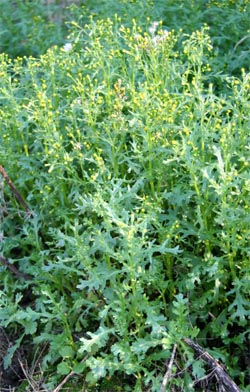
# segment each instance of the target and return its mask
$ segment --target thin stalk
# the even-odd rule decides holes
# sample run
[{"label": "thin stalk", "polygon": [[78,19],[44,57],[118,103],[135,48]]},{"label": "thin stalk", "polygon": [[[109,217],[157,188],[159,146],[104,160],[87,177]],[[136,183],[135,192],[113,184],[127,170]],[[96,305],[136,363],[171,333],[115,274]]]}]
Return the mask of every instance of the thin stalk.
[{"label": "thin stalk", "polygon": [[171,259],[171,255],[167,254],[169,255],[165,255],[164,260],[164,262],[166,270],[166,276],[168,280],[169,284],[169,297],[170,301],[173,299],[174,295],[174,285],[172,269],[173,264]]}]

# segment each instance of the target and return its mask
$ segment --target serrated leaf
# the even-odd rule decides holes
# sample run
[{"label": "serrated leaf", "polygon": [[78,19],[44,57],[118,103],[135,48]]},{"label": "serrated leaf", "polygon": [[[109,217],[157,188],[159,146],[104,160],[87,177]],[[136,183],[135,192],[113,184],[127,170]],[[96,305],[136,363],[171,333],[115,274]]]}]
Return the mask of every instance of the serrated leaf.
[{"label": "serrated leaf", "polygon": [[22,340],[25,335],[24,334],[17,340],[16,340],[15,344],[8,347],[8,349],[7,353],[4,357],[3,364],[4,362],[4,369],[7,369],[11,364],[13,356],[16,350],[20,347]]},{"label": "serrated leaf", "polygon": [[157,252],[160,252],[162,254],[170,254],[177,255],[181,253],[183,252],[179,249],[179,246],[173,247],[175,248],[170,248],[166,246],[169,242],[169,240],[165,240],[161,245],[156,247]]},{"label": "serrated leaf", "polygon": [[157,314],[155,310],[150,308],[149,308],[147,312],[147,318],[145,324],[150,325],[152,328],[152,334],[155,335],[160,335],[165,331],[166,327],[165,328],[166,320],[165,316],[161,315],[162,314]]},{"label": "serrated leaf", "polygon": [[149,348],[154,347],[161,343],[159,340],[150,338],[150,340],[142,339],[144,338],[139,338],[133,343],[131,347],[131,351],[137,354],[143,354],[147,352]]},{"label": "serrated leaf", "polygon": [[249,301],[246,300],[244,295],[242,292],[243,290],[246,291],[249,289],[249,282],[244,280],[239,280],[238,278],[233,282],[234,288],[228,292],[229,296],[231,294],[235,294],[235,298],[233,302],[229,305],[228,310],[231,311],[235,308],[235,312],[231,314],[231,319],[239,318],[239,320],[244,321],[250,316],[250,314]]},{"label": "serrated leaf", "polygon": [[201,361],[197,360],[193,362],[192,367],[192,372],[194,376],[198,379],[200,379],[204,377],[206,373],[203,366],[204,365]]},{"label": "serrated leaf", "polygon": [[82,343],[82,347],[80,347],[79,352],[80,353],[86,352],[90,352],[94,349],[104,347],[109,338],[109,335],[115,331],[112,329],[101,326],[95,333],[89,332],[86,334],[90,336],[90,339],[82,338],[80,340]]},{"label": "serrated leaf", "polygon": [[231,315],[232,320],[233,319],[238,318],[242,321],[243,321],[248,317],[250,316],[249,303],[249,302],[245,300],[245,298],[241,295],[239,291],[237,291],[236,294],[235,300],[233,301],[231,305],[229,305],[228,309],[230,312],[233,308],[237,309]]},{"label": "serrated leaf", "polygon": [[93,358],[93,357],[88,360],[88,366],[91,368],[92,372],[92,380],[93,378],[93,377],[98,380],[99,379],[106,376],[107,372],[107,364],[104,358],[99,358],[101,357],[95,358]]}]

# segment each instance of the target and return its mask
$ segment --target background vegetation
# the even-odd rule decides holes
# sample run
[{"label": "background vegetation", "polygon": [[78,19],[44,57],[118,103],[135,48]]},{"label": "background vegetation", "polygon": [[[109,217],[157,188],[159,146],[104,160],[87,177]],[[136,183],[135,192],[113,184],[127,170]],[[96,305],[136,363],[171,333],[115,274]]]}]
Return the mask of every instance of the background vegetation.
[{"label": "background vegetation", "polygon": [[192,338],[221,362],[242,391],[249,391],[250,378],[249,369],[249,233],[250,179],[249,174],[250,78],[249,74],[250,30],[249,26],[250,6],[249,1],[147,1],[80,1],[70,5],[59,1],[2,1],[0,21],[1,46],[0,71],[0,163],[28,205],[24,210],[5,179],[1,178],[0,238],[1,256],[32,279],[22,279],[1,264],[0,309],[1,326],[15,342],[7,348],[1,365],[5,372],[13,368],[14,352],[21,356],[23,379],[15,389],[21,391],[58,391],[159,391],[174,347],[176,352],[166,390],[183,391],[216,390],[216,380],[205,365],[184,342],[183,338]]}]

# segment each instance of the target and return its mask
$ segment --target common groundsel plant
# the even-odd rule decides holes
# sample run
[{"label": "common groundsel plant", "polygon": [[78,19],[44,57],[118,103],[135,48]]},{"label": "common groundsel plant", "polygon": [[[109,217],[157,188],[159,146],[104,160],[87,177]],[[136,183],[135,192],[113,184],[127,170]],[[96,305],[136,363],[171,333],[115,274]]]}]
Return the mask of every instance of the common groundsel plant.
[{"label": "common groundsel plant", "polygon": [[[89,390],[118,391],[159,391],[165,370],[175,344],[177,352],[168,388],[173,391],[196,390],[196,384],[206,375],[206,368],[183,343],[183,337],[196,338],[227,366],[230,375],[245,391],[249,380],[247,369],[247,345],[249,341],[249,185],[250,74],[243,68],[239,77],[219,73],[207,25],[186,35],[165,28],[161,22],[147,22],[146,29],[134,20],[128,28],[118,16],[112,19],[92,20],[84,27],[78,22],[72,22],[72,31],[65,46],[53,47],[37,59],[31,57],[12,60],[2,53],[0,61],[1,93],[1,122],[0,145],[1,163],[33,212],[31,216],[25,215],[4,182],[0,182],[2,199],[1,222],[1,252],[22,271],[33,276],[31,281],[20,280],[1,267],[0,316],[2,326],[19,332],[17,345],[27,340],[34,345],[46,345],[42,365],[47,375],[45,381],[47,388],[53,388],[63,377],[74,372],[75,380]],[[11,362],[10,352],[5,359],[6,366]]]},{"label": "common groundsel plant", "polygon": [[0,47],[0,51],[7,53],[10,57],[14,57],[27,55],[38,56],[46,51],[51,46],[57,43],[62,45],[67,34],[67,21],[73,18],[73,15],[78,14],[78,8],[83,3],[82,0],[72,0],[74,1],[63,0],[59,1],[55,0],[33,0],[35,1],[21,0],[11,1],[5,0],[1,0],[0,7],[0,36],[1,40]]}]

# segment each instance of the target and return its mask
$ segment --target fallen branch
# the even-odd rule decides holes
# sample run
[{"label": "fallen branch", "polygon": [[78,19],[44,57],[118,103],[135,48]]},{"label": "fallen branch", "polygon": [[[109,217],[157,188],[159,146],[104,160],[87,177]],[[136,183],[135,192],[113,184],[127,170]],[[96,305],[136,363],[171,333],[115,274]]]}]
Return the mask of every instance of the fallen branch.
[{"label": "fallen branch", "polygon": [[166,373],[165,373],[161,387],[160,392],[165,392],[166,390],[167,383],[169,378],[171,374],[171,370],[173,365],[175,354],[176,354],[177,344],[174,344],[174,345],[170,360],[168,364]]},{"label": "fallen branch", "polygon": [[32,277],[29,275],[25,273],[21,272],[12,264],[4,257],[2,256],[0,256],[0,262],[4,265],[13,273],[17,276],[25,279],[26,280],[32,280]]},{"label": "fallen branch", "polygon": [[226,389],[227,392],[241,392],[240,390],[234,382],[228,375],[220,364],[207,352],[200,346],[199,345],[188,338],[184,338],[183,341],[195,351],[199,356],[202,360],[204,360],[213,371],[219,383],[223,385]]},{"label": "fallen branch", "polygon": [[32,212],[29,208],[27,204],[21,195],[12,182],[4,169],[0,164],[0,172],[15,196],[19,202],[23,207],[29,216],[33,215],[32,214]]}]

